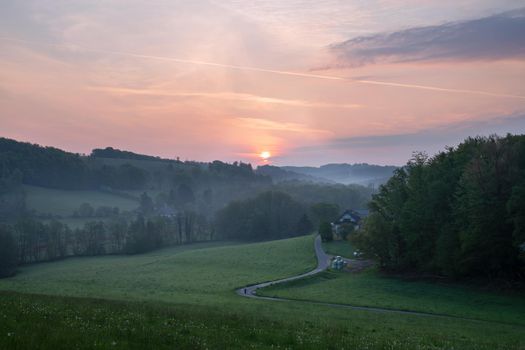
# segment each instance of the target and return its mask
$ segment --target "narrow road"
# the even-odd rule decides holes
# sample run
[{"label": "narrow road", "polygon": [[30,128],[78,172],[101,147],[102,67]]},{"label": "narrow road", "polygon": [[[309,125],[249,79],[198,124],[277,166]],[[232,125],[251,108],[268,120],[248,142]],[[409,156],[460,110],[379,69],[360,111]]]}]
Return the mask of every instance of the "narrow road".
[{"label": "narrow road", "polygon": [[314,245],[317,258],[318,264],[314,270],[298,275],[273,281],[265,282],[240,288],[236,290],[237,294],[244,297],[266,300],[286,302],[301,302],[332,307],[375,312],[384,313],[388,313],[405,314],[421,316],[458,319],[478,322],[499,323],[495,321],[483,320],[443,314],[439,314],[405,310],[397,309],[389,309],[377,307],[359,306],[307,300],[293,299],[274,297],[258,296],[256,293],[257,289],[292,281],[317,274],[324,271],[329,267],[332,256],[325,253],[322,247],[322,242],[319,235],[315,238]]},{"label": "narrow road", "polygon": [[265,282],[257,284],[244,287],[237,290],[237,294],[242,296],[260,299],[279,300],[288,300],[286,299],[276,298],[257,296],[255,293],[257,289],[267,287],[273,285],[287,282],[295,280],[314,275],[321,272],[325,270],[329,267],[331,256],[327,255],[324,251],[322,247],[322,242],[319,235],[315,238],[314,245],[315,251],[317,258],[318,264],[316,268],[306,273],[282,279],[273,281]]}]

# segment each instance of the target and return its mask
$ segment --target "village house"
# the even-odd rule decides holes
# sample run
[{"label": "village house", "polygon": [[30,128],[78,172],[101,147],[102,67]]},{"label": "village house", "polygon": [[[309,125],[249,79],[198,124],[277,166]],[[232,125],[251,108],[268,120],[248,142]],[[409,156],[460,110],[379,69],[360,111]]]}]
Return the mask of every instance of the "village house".
[{"label": "village house", "polygon": [[176,216],[177,215],[177,211],[171,207],[166,204],[163,204],[162,206],[157,209],[158,215],[165,218],[172,218]]},{"label": "village house", "polygon": [[336,240],[346,239],[349,232],[352,232],[359,229],[360,224],[362,219],[362,215],[356,211],[347,209],[336,221],[332,223],[332,229],[333,239]]}]

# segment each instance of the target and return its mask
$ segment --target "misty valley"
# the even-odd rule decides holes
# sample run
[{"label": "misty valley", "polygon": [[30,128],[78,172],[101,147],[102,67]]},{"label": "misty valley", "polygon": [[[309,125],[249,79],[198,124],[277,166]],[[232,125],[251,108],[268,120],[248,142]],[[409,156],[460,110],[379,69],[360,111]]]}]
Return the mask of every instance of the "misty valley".
[{"label": "misty valley", "polygon": [[525,2],[514,0],[394,1],[322,0],[196,0],[186,1],[104,0],[1,0],[0,5],[0,350],[182,349],[399,350],[525,350]]},{"label": "misty valley", "polygon": [[[87,156],[4,138],[0,140],[1,159],[0,258],[2,318],[0,324],[9,336],[0,338],[3,347],[52,348],[86,347],[149,348],[179,346],[185,348],[264,348],[279,345],[296,348],[337,347],[360,348],[368,344],[379,349],[394,344],[406,348],[452,343],[468,349],[520,347],[525,303],[522,293],[525,257],[523,229],[524,206],[525,137],[509,135],[505,137],[469,138],[456,148],[447,149],[432,158],[418,152],[402,167],[336,164],[305,170],[264,165],[254,168],[246,163],[180,161],[143,155],[111,148],[95,149]],[[348,182],[357,177],[368,184],[339,184],[345,174]]]}]

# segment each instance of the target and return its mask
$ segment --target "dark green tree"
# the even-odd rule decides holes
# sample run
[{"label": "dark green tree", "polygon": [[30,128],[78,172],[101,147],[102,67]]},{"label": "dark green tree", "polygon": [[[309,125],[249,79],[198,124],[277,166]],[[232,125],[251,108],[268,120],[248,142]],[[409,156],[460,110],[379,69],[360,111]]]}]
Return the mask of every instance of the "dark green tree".
[{"label": "dark green tree", "polygon": [[299,220],[297,224],[297,230],[296,228],[297,235],[304,235],[309,234],[313,232],[314,226],[312,222],[307,214],[303,214]]},{"label": "dark green tree", "polygon": [[177,198],[178,202],[177,204],[183,206],[194,202],[195,200],[195,196],[193,191],[191,187],[184,183],[178,186],[177,194]]},{"label": "dark green tree", "polygon": [[514,228],[513,235],[514,245],[518,246],[519,252],[519,257],[521,261],[525,263],[525,183],[521,183],[513,187],[511,196],[507,204],[507,210],[509,215],[512,219]]},{"label": "dark green tree", "polygon": [[318,230],[322,240],[326,242],[331,241],[332,241],[333,237],[332,228],[331,224],[329,222],[323,221],[319,226],[319,230]]},{"label": "dark green tree", "polygon": [[8,226],[4,225],[0,225],[0,278],[4,277],[8,277],[14,275],[18,262],[18,257],[17,246],[15,241],[13,235],[12,229]]},{"label": "dark green tree", "polygon": [[329,203],[317,203],[312,205],[310,209],[317,223],[327,222],[331,222],[335,221],[340,214],[340,209],[338,205]]},{"label": "dark green tree", "polygon": [[74,216],[87,218],[89,217],[93,217],[95,213],[95,211],[93,207],[88,203],[82,203],[79,207],[74,213]]},{"label": "dark green tree", "polygon": [[140,200],[139,209],[142,214],[147,216],[153,214],[154,210],[154,205],[153,201],[149,195],[145,192],[143,192],[140,197]]}]

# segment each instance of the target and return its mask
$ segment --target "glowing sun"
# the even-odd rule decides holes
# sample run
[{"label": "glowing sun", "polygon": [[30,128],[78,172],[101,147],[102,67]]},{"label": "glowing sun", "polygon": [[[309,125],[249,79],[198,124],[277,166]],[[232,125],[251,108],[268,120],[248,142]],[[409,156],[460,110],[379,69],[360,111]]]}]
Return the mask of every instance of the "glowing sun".
[{"label": "glowing sun", "polygon": [[271,157],[271,153],[268,151],[264,151],[259,154],[261,155],[259,155],[262,160],[266,161]]}]

